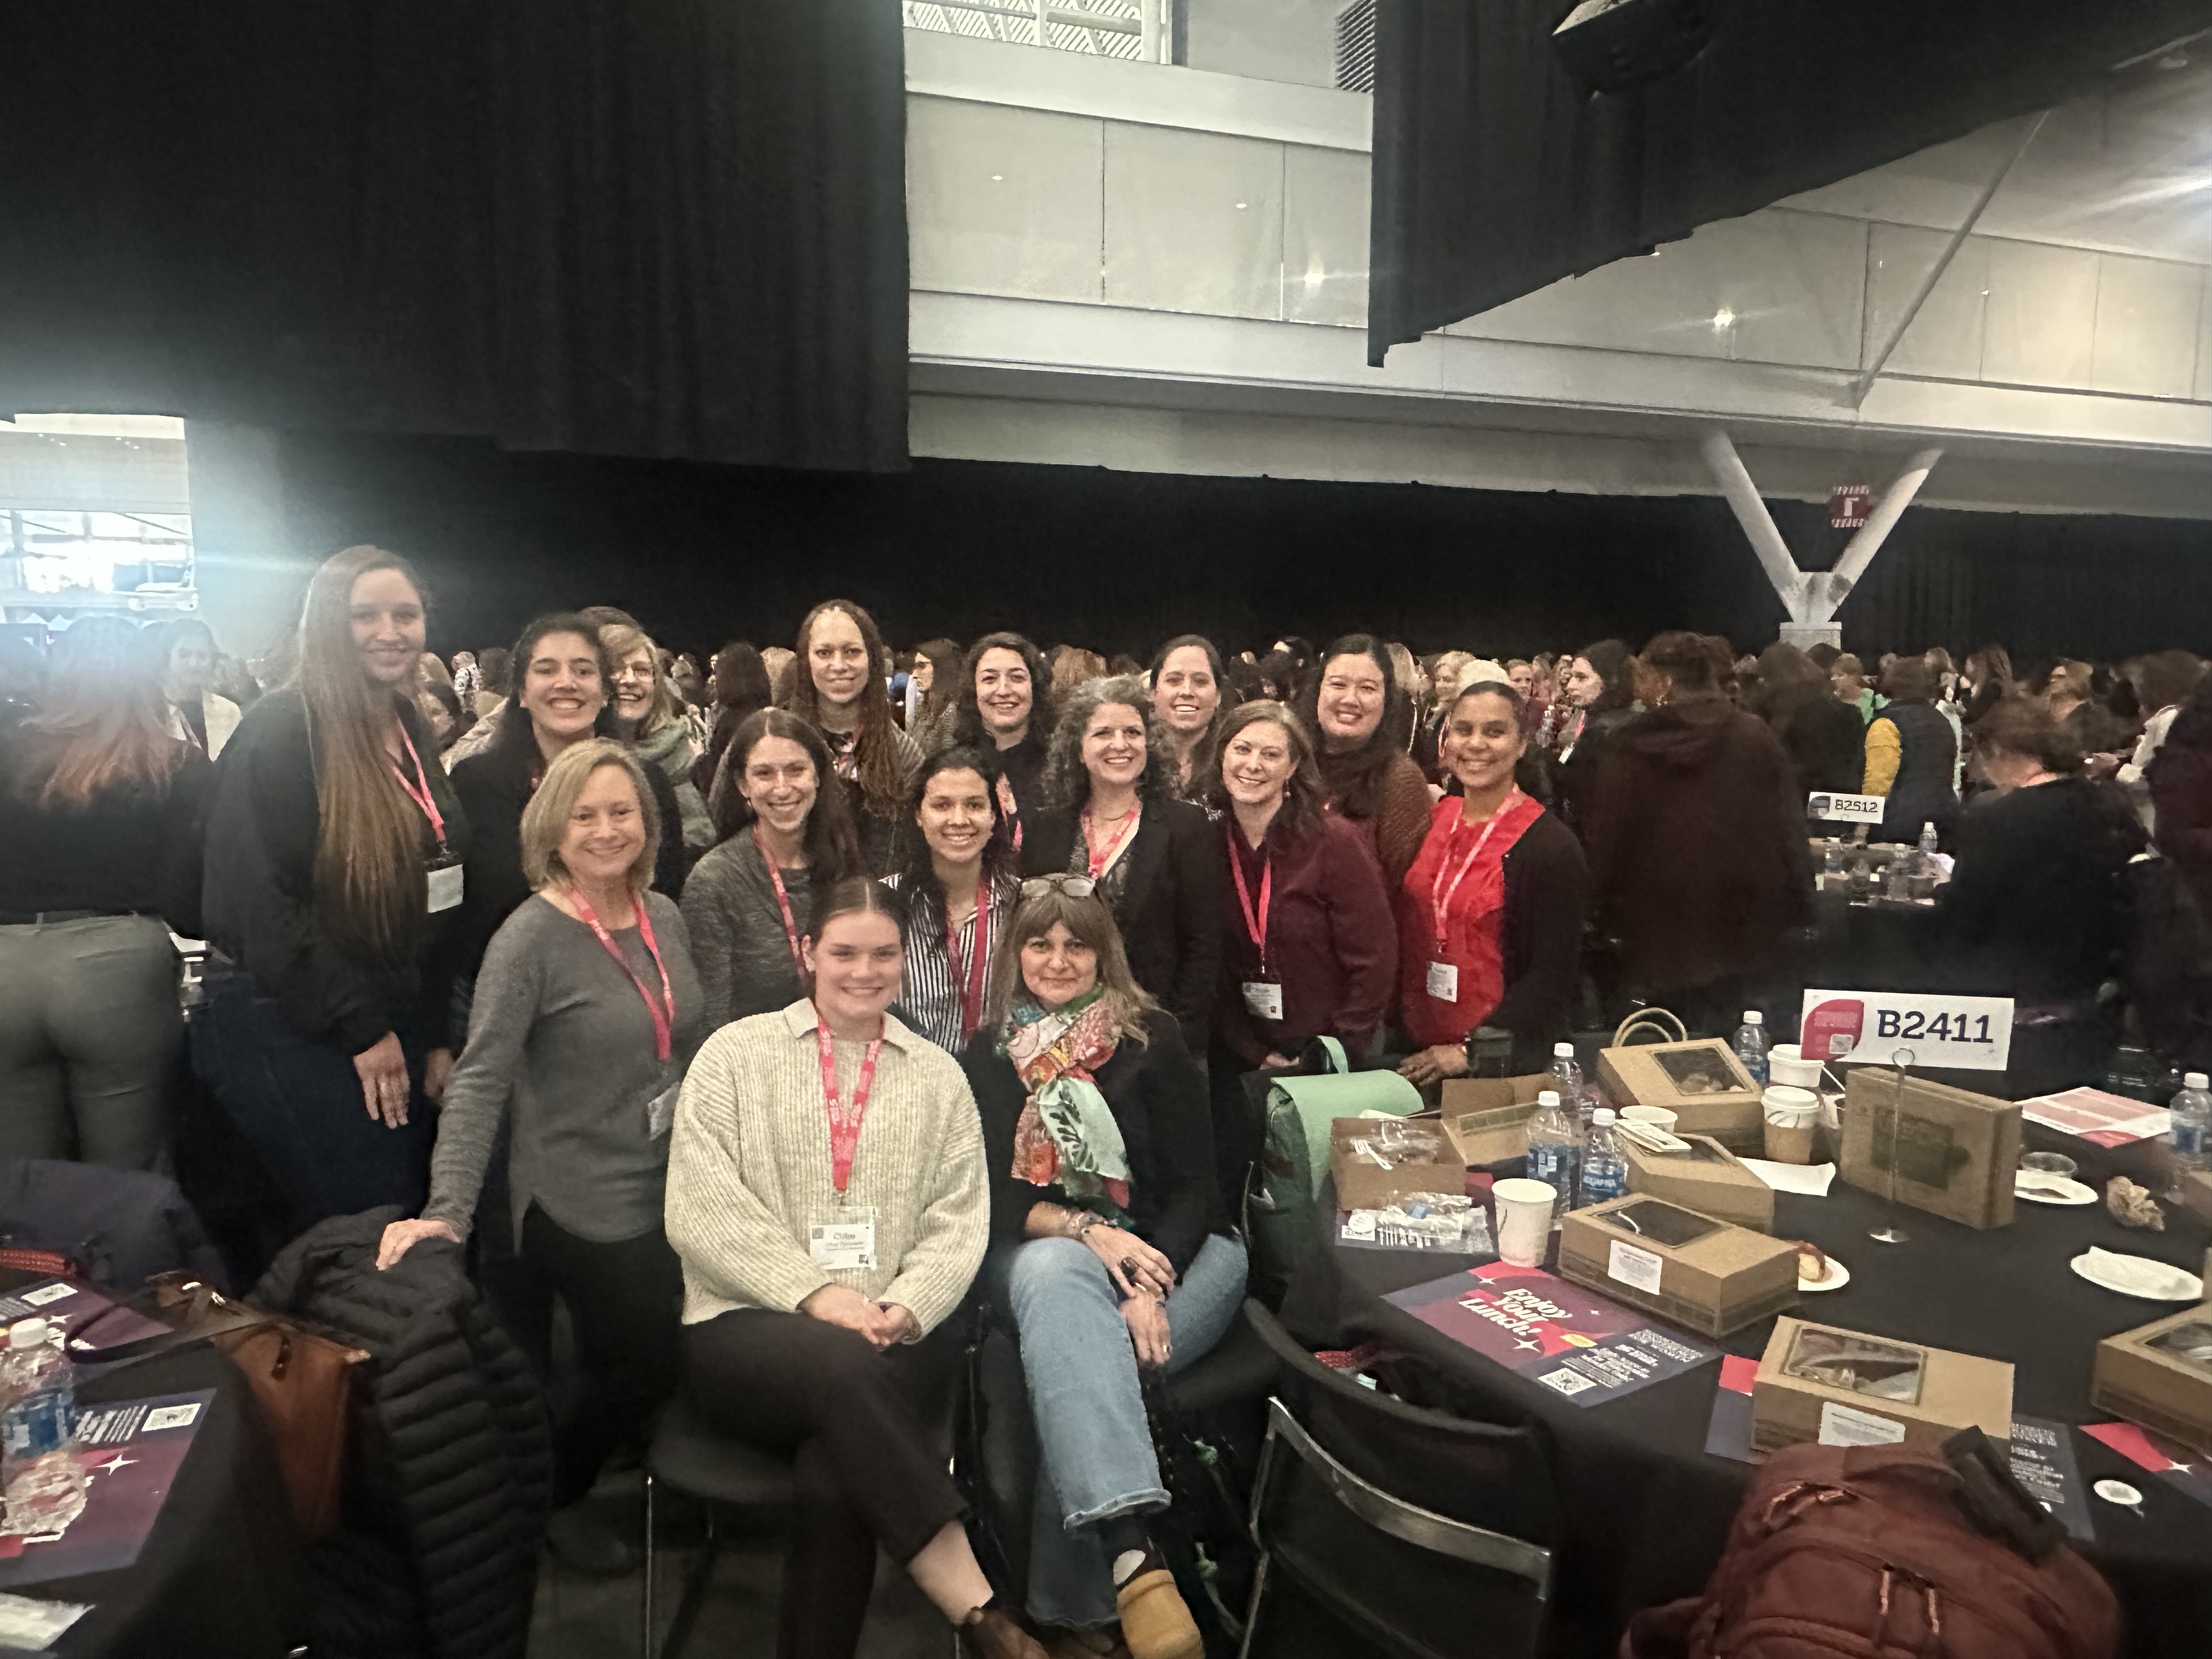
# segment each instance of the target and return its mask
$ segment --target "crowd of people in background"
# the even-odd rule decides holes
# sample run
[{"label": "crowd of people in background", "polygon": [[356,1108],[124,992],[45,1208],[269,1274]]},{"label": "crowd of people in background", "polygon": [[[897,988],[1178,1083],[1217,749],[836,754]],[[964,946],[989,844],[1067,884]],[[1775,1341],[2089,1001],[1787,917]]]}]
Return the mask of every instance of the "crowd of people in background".
[{"label": "crowd of people in background", "polygon": [[[2154,844],[2212,915],[2212,682],[2191,653],[2016,666],[2002,648],[1864,657],[1675,631],[1521,658],[1427,653],[1365,633],[1243,650],[1176,633],[1146,661],[1003,632],[894,650],[862,606],[824,599],[786,645],[730,641],[702,661],[612,606],[543,614],[511,644],[432,655],[422,585],[403,557],[355,547],[322,565],[283,651],[252,672],[199,623],[77,622],[37,661],[9,657],[0,750],[0,1148],[15,1154],[165,1168],[182,1056],[267,1171],[295,1232],[325,1217],[396,1206],[385,1261],[433,1239],[465,1246],[526,1348],[549,1364],[555,1299],[567,1305],[584,1390],[560,1431],[556,1545],[587,1566],[621,1547],[571,1516],[610,1455],[678,1388],[727,1433],[794,1454],[811,1514],[787,1565],[785,1652],[851,1652],[879,1543],[985,1654],[1038,1650],[981,1579],[929,1426],[950,1382],[951,1320],[976,1285],[1018,1325],[1042,1453],[1028,1619],[1176,1656],[1194,1638],[1145,1522],[1167,1500],[1146,1431],[1139,1371],[1188,1364],[1220,1340],[1244,1292],[1240,1185],[1255,1152],[1244,1084],[1327,1037],[1424,1085],[1469,1071],[1480,1033],[1529,1073],[1572,1031],[1642,1002],[1724,1032],[1747,1007],[1793,1026],[1816,884],[1807,801],[1820,792],[1881,798],[1875,841],[1936,843],[1952,862],[1925,927],[1943,989],[2016,999],[2021,1089],[2094,1081],[2121,1032],[2130,863]],[[171,934],[206,944],[187,1024]]]}]

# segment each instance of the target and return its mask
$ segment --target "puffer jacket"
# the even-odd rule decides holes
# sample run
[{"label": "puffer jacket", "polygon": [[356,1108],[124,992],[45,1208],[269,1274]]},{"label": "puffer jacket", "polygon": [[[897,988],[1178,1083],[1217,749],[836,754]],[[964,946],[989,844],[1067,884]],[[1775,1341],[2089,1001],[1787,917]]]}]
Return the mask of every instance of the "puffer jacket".
[{"label": "puffer jacket", "polygon": [[253,1304],[346,1334],[368,1351],[342,1528],[313,1552],[317,1589],[313,1651],[351,1659],[522,1659],[528,1643],[535,1576],[551,1493],[550,1434],[544,1395],[532,1369],[464,1273],[460,1247],[427,1239],[384,1273],[374,1266],[381,1230],[402,1212],[389,1208],[325,1220],[286,1247],[253,1291]]}]

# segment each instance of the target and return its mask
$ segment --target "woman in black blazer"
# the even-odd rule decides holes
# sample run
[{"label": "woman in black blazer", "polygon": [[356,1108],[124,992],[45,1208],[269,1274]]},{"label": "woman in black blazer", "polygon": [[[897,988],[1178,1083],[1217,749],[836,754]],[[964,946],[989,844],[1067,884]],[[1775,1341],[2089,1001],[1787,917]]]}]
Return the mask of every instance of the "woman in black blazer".
[{"label": "woman in black blazer", "polygon": [[1170,749],[1141,678],[1127,675],[1088,682],[1069,700],[1054,732],[1042,783],[1048,807],[1026,820],[1022,854],[1024,876],[1068,872],[1092,879],[1114,915],[1136,981],[1178,1021],[1186,1047],[1194,1055],[1206,1053],[1210,1012],[1222,950],[1220,923],[1222,861],[1212,825],[1203,809],[1174,798]]}]

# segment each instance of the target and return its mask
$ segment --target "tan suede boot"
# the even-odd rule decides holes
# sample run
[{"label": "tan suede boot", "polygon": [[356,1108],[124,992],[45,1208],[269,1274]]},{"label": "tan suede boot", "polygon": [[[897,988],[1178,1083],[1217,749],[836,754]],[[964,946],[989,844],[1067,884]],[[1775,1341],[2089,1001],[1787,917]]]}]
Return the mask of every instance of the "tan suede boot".
[{"label": "tan suede boot", "polygon": [[1115,1592],[1123,1638],[1133,1659],[1204,1659],[1204,1649],[1199,1631],[1168,1570],[1155,1566],[1138,1571]]}]

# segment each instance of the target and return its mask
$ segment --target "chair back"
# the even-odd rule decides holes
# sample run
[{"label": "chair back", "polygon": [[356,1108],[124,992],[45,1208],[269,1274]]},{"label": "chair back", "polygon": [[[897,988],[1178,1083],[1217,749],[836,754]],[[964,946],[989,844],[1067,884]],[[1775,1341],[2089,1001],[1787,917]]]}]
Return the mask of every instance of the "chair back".
[{"label": "chair back", "polygon": [[[1285,1576],[1355,1638],[1379,1652],[1424,1656],[1535,1654],[1540,1644],[1553,1585],[1551,1541],[1559,1533],[1559,1496],[1544,1444],[1529,1429],[1470,1421],[1385,1396],[1317,1362],[1256,1303],[1247,1303],[1247,1317],[1283,1363],[1253,1504],[1251,1522],[1271,1579]],[[1255,1637],[1247,1652],[1272,1652],[1265,1637]],[[1261,1621],[1265,1583],[1253,1607],[1255,1626]],[[1469,1650],[1470,1633],[1480,1632],[1480,1648]]]}]

